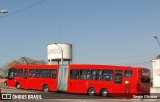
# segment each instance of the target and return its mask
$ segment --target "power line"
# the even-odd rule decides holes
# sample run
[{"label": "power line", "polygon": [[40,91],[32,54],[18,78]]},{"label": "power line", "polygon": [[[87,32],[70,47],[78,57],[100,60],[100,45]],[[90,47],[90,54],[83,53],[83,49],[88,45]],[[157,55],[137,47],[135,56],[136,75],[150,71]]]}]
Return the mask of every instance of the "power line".
[{"label": "power line", "polygon": [[155,57],[157,55],[155,54],[151,55],[147,55],[137,56],[120,56],[116,57],[106,56],[99,56],[95,55],[83,54],[75,53],[75,55],[87,57],[91,57],[100,58],[107,58],[120,59],[133,58],[138,58],[151,57]]},{"label": "power line", "polygon": [[31,8],[40,4],[48,0],[42,0],[38,2],[29,6],[19,10],[12,13],[10,13],[0,17],[0,19],[1,19],[8,16],[14,15],[21,12]]},{"label": "power line", "polygon": [[[107,56],[109,57],[105,56],[96,56],[90,55],[86,54],[88,55],[84,54],[86,55],[82,54],[76,54],[76,55],[84,57],[95,58],[109,59],[113,59],[118,61],[111,64],[116,65],[125,65],[129,66],[127,65],[132,66],[137,66],[146,67],[147,65],[147,68],[149,63],[151,66],[151,60],[154,59],[155,55],[156,54],[151,55],[147,55],[135,56],[129,56],[119,57],[121,56],[117,57],[113,57],[109,56],[111,57]],[[120,61],[123,59],[124,61]],[[125,58],[126,60],[124,60]]]}]

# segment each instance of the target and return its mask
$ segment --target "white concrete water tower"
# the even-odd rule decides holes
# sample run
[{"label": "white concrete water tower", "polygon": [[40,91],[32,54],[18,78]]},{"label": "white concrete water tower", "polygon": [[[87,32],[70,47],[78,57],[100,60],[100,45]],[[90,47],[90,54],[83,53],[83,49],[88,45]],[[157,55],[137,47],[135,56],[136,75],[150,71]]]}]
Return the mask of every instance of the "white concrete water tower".
[{"label": "white concrete water tower", "polygon": [[51,65],[52,61],[54,62],[58,62],[58,65],[60,61],[62,66],[64,61],[68,61],[69,64],[71,62],[73,57],[72,56],[72,44],[66,43],[62,43],[58,44],[56,43],[52,43],[54,44],[50,44],[47,46],[48,56],[48,60],[50,63]]},{"label": "white concrete water tower", "polygon": [[153,74],[153,87],[160,87],[160,55],[159,55],[155,58],[157,59],[152,60]]}]

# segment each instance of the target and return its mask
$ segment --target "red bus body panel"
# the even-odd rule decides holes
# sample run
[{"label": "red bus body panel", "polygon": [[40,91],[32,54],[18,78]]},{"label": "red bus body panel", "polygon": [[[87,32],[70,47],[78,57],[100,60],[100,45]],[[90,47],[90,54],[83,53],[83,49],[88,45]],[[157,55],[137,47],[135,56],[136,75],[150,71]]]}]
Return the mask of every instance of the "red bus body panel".
[{"label": "red bus body panel", "polygon": [[[31,78],[33,77],[24,78],[22,74],[22,77],[16,77],[13,79],[8,79],[7,84],[10,87],[15,87],[16,85],[16,83],[20,83],[21,87],[21,88],[28,89],[42,90],[43,89],[43,85],[45,85],[45,84],[49,86],[49,90],[52,91],[57,91],[58,75],[58,74],[57,75],[55,79],[51,78],[35,78],[37,77]],[[57,65],[17,65],[10,67],[12,68],[23,69],[24,72],[24,69],[28,69],[28,76],[29,74],[29,69],[56,69],[57,71],[57,73],[58,73],[58,70],[59,66]]]},{"label": "red bus body panel", "polygon": [[[115,70],[122,70],[123,76],[125,70],[132,70],[133,72],[133,74],[131,78],[127,78],[123,77],[123,79],[122,84],[115,84],[113,79],[113,81],[91,80],[83,80],[77,79],[79,80],[70,79],[70,71],[69,72],[68,79],[68,92],[71,93],[78,93],[87,94],[88,89],[90,88],[94,88],[96,90],[96,94],[99,95],[102,89],[107,89],[109,91],[110,95],[111,96],[115,96],[126,97],[127,94],[133,96],[133,94],[139,95],[142,94],[149,94],[150,92],[150,84],[146,83],[141,83],[141,74],[142,70],[150,71],[148,69],[135,67],[136,68],[132,68],[128,66],[119,66],[101,65],[95,65],[79,64],[80,65],[75,64],[71,64],[69,67],[69,70],[71,70],[72,69],[79,69],[79,70],[83,69],[87,69],[91,70],[94,69],[98,69],[102,70],[105,69],[114,70],[114,73],[116,73]],[[147,77],[150,78],[150,75]],[[145,86],[145,91],[144,89]],[[139,90],[137,89],[140,88]]]}]

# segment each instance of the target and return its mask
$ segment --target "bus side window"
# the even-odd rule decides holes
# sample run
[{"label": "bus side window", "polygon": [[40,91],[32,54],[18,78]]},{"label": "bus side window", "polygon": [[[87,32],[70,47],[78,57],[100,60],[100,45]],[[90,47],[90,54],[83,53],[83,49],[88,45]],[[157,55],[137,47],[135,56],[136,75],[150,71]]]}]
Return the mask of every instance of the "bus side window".
[{"label": "bus side window", "polygon": [[80,79],[85,80],[89,80],[90,78],[90,70],[84,69],[85,70],[81,70],[80,73]]},{"label": "bus side window", "polygon": [[43,78],[50,78],[50,70],[48,69],[44,69],[42,75]]},{"label": "bus side window", "polygon": [[101,80],[101,70],[91,70],[91,80]]},{"label": "bus side window", "polygon": [[133,71],[131,70],[125,70],[124,77],[128,78],[132,77]]},{"label": "bus side window", "polygon": [[102,80],[107,81],[113,81],[113,79],[114,71],[112,70],[103,70],[102,73]]},{"label": "bus side window", "polygon": [[150,83],[150,78],[141,78],[141,82],[144,83]]},{"label": "bus side window", "polygon": [[79,70],[77,69],[71,69],[70,72],[70,79],[79,79]]},{"label": "bus side window", "polygon": [[23,77],[26,78],[28,77],[28,69],[24,69],[24,72]]},{"label": "bus side window", "polygon": [[42,69],[36,69],[36,75],[35,75],[37,78],[42,77]]},{"label": "bus side window", "polygon": [[114,83],[118,84],[122,84],[122,73],[117,73],[115,74]]},{"label": "bus side window", "polygon": [[14,75],[15,77],[18,76],[18,70],[16,68],[14,71]]},{"label": "bus side window", "polygon": [[36,69],[30,69],[29,72],[29,77],[35,77],[35,73],[36,75],[35,70]]},{"label": "bus side window", "polygon": [[17,76],[21,77],[22,75],[23,70],[22,69],[18,69],[18,71]]},{"label": "bus side window", "polygon": [[56,78],[56,69],[52,69],[51,71],[50,69],[51,78]]}]

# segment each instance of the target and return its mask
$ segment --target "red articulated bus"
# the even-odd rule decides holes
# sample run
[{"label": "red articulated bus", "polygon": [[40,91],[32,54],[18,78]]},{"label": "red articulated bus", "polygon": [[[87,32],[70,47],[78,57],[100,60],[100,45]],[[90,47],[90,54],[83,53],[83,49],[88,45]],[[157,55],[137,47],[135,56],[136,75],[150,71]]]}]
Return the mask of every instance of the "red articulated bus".
[{"label": "red articulated bus", "polygon": [[67,66],[53,65],[18,65],[12,66],[9,70],[7,84],[8,86],[13,87],[29,89],[42,90],[46,92],[49,91],[61,91],[71,93],[87,94],[91,96],[97,95],[106,96],[120,96],[125,97],[128,95],[138,95],[149,94],[150,92],[150,70],[145,68],[136,67],[124,66],[103,65],[85,64],[71,64]]}]

